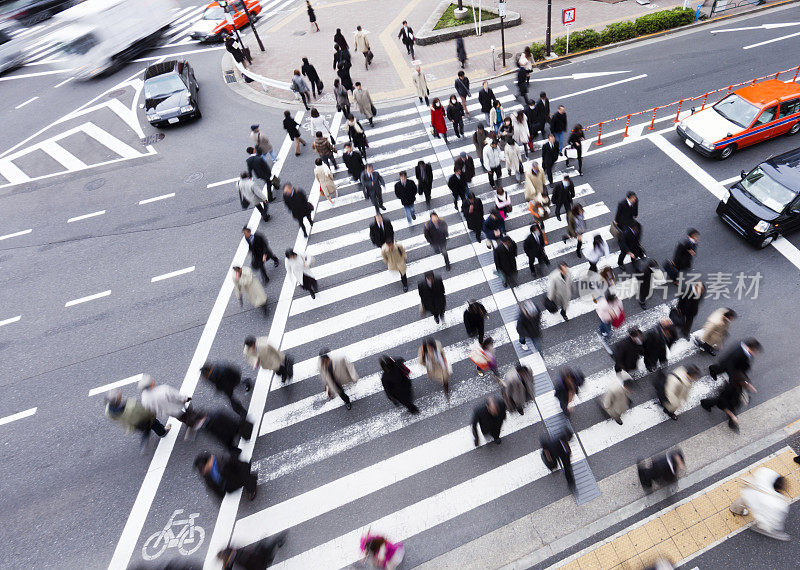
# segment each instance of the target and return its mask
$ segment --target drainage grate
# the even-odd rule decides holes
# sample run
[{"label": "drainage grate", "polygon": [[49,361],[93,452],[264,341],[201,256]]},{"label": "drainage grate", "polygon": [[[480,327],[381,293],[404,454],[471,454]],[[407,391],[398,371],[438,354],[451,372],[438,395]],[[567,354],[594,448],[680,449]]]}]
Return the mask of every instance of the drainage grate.
[{"label": "drainage grate", "polygon": [[186,176],[183,180],[183,182],[187,184],[191,184],[200,180],[203,179],[204,175],[202,172],[195,172]]},{"label": "drainage grate", "polygon": [[125,94],[127,90],[123,89],[118,89],[108,93],[106,96],[107,98],[111,99],[119,97]]},{"label": "drainage grate", "polygon": [[228,70],[224,72],[224,76],[225,82],[229,84],[237,81],[236,77],[233,70]]},{"label": "drainage grate", "polygon": [[93,191],[98,189],[102,187],[105,183],[105,178],[99,178],[90,181],[84,185],[84,189],[88,191]]},{"label": "drainage grate", "polygon": [[511,60],[514,54],[508,53],[503,54],[502,52],[496,56],[498,60],[502,60],[505,55],[506,60]]},{"label": "drainage grate", "polygon": [[296,31],[291,35],[298,36],[303,36],[307,34],[307,32],[305,31]]},{"label": "drainage grate", "polygon": [[143,146],[146,146],[154,144],[160,141],[165,137],[164,133],[155,133],[141,139],[139,140]]}]

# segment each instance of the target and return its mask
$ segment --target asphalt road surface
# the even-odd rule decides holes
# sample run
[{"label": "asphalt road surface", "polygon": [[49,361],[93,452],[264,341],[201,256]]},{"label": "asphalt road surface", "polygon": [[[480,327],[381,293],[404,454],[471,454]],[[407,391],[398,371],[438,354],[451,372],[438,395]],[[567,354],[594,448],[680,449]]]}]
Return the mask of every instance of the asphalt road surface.
[{"label": "asphalt road surface", "polygon": [[[0,425],[4,442],[2,510],[7,521],[0,532],[0,565],[6,568],[45,567],[162,567],[170,558],[200,563],[230,535],[243,544],[288,528],[290,537],[279,556],[282,568],[341,567],[356,562],[359,532],[369,525],[405,542],[408,567],[420,564],[569,494],[562,477],[542,474],[537,441],[552,418],[538,399],[506,422],[504,445],[473,448],[468,426],[472,407],[498,388],[493,378],[477,378],[460,318],[468,299],[484,299],[501,372],[521,358],[546,379],[564,365],[581,368],[588,379],[571,420],[582,444],[575,457],[586,464],[586,488],[644,456],[678,443],[722,421],[698,408],[699,395],[713,386],[708,378],[700,382],[679,422],[670,422],[649,403],[654,396],[647,377],[633,386],[631,420],[620,426],[605,420],[595,402],[613,368],[595,333],[596,319],[590,298],[573,299],[569,322],[545,314],[542,355],[523,351],[508,332],[517,300],[542,297],[544,281],[531,277],[522,254],[519,286],[512,293],[499,287],[484,246],[471,241],[445,184],[458,151],[474,152],[470,139],[450,139],[449,147],[429,136],[427,111],[406,100],[381,107],[369,136],[369,156],[388,183],[383,195],[399,241],[408,248],[410,291],[405,295],[364,234],[374,211],[339,168],[340,196],[334,208],[320,201],[308,246],[322,290],[315,301],[284,281],[284,268],[269,269],[269,319],[230,296],[229,268],[233,259],[243,260],[241,226],[259,219],[241,209],[231,181],[243,167],[250,123],[260,123],[280,153],[280,177],[312,193],[312,150],[295,158],[279,127],[282,110],[261,106],[235,94],[223,81],[219,46],[193,46],[178,34],[146,60],[182,55],[193,64],[201,89],[202,120],[159,131],[148,126],[139,108],[143,60],[95,82],[78,83],[55,71],[46,57],[2,77],[0,153],[0,177],[0,325]],[[767,348],[756,364],[757,402],[775,398],[795,386],[792,308],[796,303],[799,235],[789,236],[786,247],[756,251],[741,241],[715,217],[716,192],[764,158],[796,147],[800,139],[780,138],[743,151],[724,162],[706,160],[682,145],[665,113],[649,132],[644,118],[633,121],[632,138],[611,135],[601,147],[587,144],[583,175],[575,179],[590,235],[607,232],[616,204],[630,188],[638,192],[645,249],[657,261],[668,257],[688,226],[699,228],[702,240],[695,267],[707,280],[715,273],[733,274],[729,297],[703,301],[694,329],[718,306],[731,306],[740,314],[731,336],[756,336]],[[112,384],[130,378],[120,389],[133,396],[138,374],[194,390],[197,366],[208,357],[240,363],[243,337],[270,334],[296,360],[294,381],[286,386],[261,373],[252,396],[251,419],[260,422],[260,436],[243,445],[259,476],[259,494],[253,503],[229,495],[220,506],[191,468],[199,450],[222,451],[206,438],[184,443],[182,430],[140,453],[137,442],[103,416],[103,398]],[[571,123],[591,124],[789,68],[799,63],[797,43],[789,40],[744,50],[747,46],[788,34],[783,28],[716,34],[704,28],[632,45],[535,73],[530,93],[546,90],[553,106],[564,103]],[[434,164],[434,209],[450,224],[450,273],[421,237],[428,209],[418,201],[416,221],[409,227],[392,190],[399,169],[410,170],[422,156]],[[351,357],[362,380],[348,388],[354,408],[325,398],[314,361],[321,346]],[[388,404],[378,378],[378,357],[386,352],[409,361],[420,415],[412,416]],[[420,342],[431,334],[444,344],[454,370],[450,403],[414,360]],[[445,278],[448,314],[442,326],[419,316],[415,284],[427,268]],[[281,202],[275,202],[272,221],[260,226],[279,257],[285,248],[305,243]],[[194,542],[156,552],[145,543],[174,520],[195,514]],[[562,244],[565,222],[547,220],[551,259],[583,269],[572,244]],[[514,206],[506,225],[520,248],[529,224],[521,189],[505,178]],[[626,300],[627,321],[647,328],[668,311],[667,300],[653,299],[646,311]],[[720,28],[787,21],[789,10],[772,10],[714,25]],[[690,342],[677,342],[670,363],[711,363]],[[518,103],[513,83],[506,78],[492,83],[507,112]],[[200,382],[193,400],[204,407],[226,407],[226,403]],[[738,273],[757,277],[758,296],[733,294]],[[492,194],[481,168],[471,189],[488,205]],[[736,439],[749,442],[746,424]],[[161,131],[164,139],[141,141]]]}]

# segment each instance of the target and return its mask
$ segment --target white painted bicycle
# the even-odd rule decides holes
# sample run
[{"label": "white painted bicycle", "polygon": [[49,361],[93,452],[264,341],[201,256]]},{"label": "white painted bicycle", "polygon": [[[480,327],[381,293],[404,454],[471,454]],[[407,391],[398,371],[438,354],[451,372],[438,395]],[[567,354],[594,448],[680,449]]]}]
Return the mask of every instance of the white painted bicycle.
[{"label": "white painted bicycle", "polygon": [[[177,516],[184,512],[183,508],[174,511],[168,522],[162,530],[151,535],[144,544],[142,551],[142,557],[146,560],[153,560],[162,555],[167,548],[177,548],[182,555],[192,555],[202,544],[205,537],[205,532],[203,528],[195,524],[195,520],[199,513],[190,514],[187,520],[175,520]],[[173,530],[176,526],[179,529],[177,533]]]}]

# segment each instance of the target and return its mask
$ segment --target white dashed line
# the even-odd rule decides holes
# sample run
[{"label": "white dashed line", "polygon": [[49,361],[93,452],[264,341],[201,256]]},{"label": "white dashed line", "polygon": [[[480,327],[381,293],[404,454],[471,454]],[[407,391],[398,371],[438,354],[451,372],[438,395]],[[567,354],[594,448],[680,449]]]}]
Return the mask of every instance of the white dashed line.
[{"label": "white dashed line", "polygon": [[0,236],[0,241],[11,238],[20,236],[25,235],[32,232],[32,229],[28,229],[17,232]]},{"label": "white dashed line", "polygon": [[108,296],[111,294],[111,289],[103,292],[72,300],[65,303],[65,307],[69,307],[87,302],[93,300]]},{"label": "white dashed line", "polygon": [[144,376],[141,373],[136,375],[117,381],[101,386],[97,388],[91,389],[88,394],[89,397],[102,393],[127,385],[138,382]]},{"label": "white dashed line", "polygon": [[170,193],[168,194],[167,194],[139,201],[137,204],[142,205],[162,200],[170,198],[175,196],[175,193]]},{"label": "white dashed line", "polygon": [[70,77],[65,80],[60,82],[53,87],[56,88],[57,88],[75,79],[74,77]]},{"label": "white dashed line", "polygon": [[206,188],[210,188],[224,185],[232,183],[238,180],[238,176],[237,178],[233,178],[213,183],[208,184]]},{"label": "white dashed line", "polygon": [[193,272],[195,270],[195,266],[191,266],[186,268],[153,277],[150,282],[152,283],[160,281],[181,275]]},{"label": "white dashed line", "polygon": [[37,407],[35,407],[0,419],[0,425],[8,424],[8,423],[34,415],[37,411]]},{"label": "white dashed line", "polygon": [[18,315],[18,316],[5,319],[1,321],[0,322],[0,326],[2,326],[10,324],[17,322],[21,319],[21,315]]},{"label": "white dashed line", "polygon": [[68,219],[66,223],[70,223],[102,215],[106,214],[106,210],[101,210],[94,212],[74,217]]},{"label": "white dashed line", "polygon": [[37,96],[35,96],[16,106],[15,109],[19,109],[40,98]]}]

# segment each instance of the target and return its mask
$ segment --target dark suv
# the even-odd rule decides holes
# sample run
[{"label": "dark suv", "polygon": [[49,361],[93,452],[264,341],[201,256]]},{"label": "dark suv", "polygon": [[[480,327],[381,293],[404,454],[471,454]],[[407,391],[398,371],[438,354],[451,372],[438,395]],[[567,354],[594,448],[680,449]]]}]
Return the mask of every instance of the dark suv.
[{"label": "dark suv", "polygon": [[764,161],[748,173],[741,171],[741,181],[734,184],[719,204],[716,210],[721,219],[749,242],[758,247],[763,248],[771,244],[780,235],[789,233],[800,228],[800,147]]},{"label": "dark suv", "polygon": [[51,17],[55,14],[73,6],[77,4],[80,0],[16,0],[0,4],[0,12],[8,18],[15,20],[24,26],[32,26]]},{"label": "dark suv", "polygon": [[164,62],[149,65],[145,71],[144,89],[145,99],[144,107],[147,120],[154,126],[159,127],[169,124],[176,124],[183,120],[202,117],[198,104],[198,97],[199,87],[192,68],[187,60],[169,60]]}]

